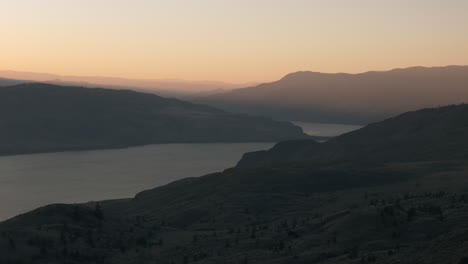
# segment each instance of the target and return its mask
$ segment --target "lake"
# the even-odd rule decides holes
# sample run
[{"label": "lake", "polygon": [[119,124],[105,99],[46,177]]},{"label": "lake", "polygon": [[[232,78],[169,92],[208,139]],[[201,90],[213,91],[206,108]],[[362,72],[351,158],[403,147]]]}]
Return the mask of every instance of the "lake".
[{"label": "lake", "polygon": [[329,136],[331,137],[340,135],[349,132],[362,128],[363,127],[358,125],[338,124],[316,123],[305,122],[297,121],[292,121],[296,125],[302,127],[304,133],[315,136]]},{"label": "lake", "polygon": [[152,145],[122,149],[52,153],[0,157],[0,221],[18,214],[31,210],[40,206],[52,203],[70,203],[119,198],[132,197],[138,192],[168,183],[172,181],[188,177],[200,176],[209,173],[223,170],[235,165],[245,152],[267,149],[271,147],[274,143],[238,143],[234,144],[172,144]]},{"label": "lake", "polygon": [[[221,171],[235,165],[245,152],[269,149],[274,143],[233,143],[231,144],[170,144],[152,145],[122,149],[66,152],[10,156],[0,157],[0,221],[47,204],[56,203],[73,203],[100,200],[132,197],[138,192],[156,187],[182,178],[199,176],[213,172]],[[320,124],[302,123],[304,130],[309,133],[322,136],[333,136],[351,128],[337,125],[333,126]]]}]

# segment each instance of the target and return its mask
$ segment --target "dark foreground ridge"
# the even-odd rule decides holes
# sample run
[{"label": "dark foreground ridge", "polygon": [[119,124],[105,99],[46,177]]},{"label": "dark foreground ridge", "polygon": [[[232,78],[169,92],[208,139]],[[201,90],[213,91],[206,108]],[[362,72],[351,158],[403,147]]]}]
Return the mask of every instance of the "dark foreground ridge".
[{"label": "dark foreground ridge", "polygon": [[136,198],[75,205],[50,205],[0,223],[0,263],[267,263],[448,263],[463,264],[468,262],[468,150],[467,146],[468,124],[468,105],[459,105],[408,113],[336,138],[324,144],[308,141],[281,142],[270,151],[246,155],[238,167],[197,178],[189,178],[137,194]]},{"label": "dark foreground ridge", "polygon": [[58,151],[125,147],[138,145],[158,143],[242,142],[275,142],[288,139],[307,138],[300,128],[288,122],[278,122],[266,118],[232,114],[210,107],[133,91],[59,86],[47,84],[31,83],[0,88],[0,155]]}]

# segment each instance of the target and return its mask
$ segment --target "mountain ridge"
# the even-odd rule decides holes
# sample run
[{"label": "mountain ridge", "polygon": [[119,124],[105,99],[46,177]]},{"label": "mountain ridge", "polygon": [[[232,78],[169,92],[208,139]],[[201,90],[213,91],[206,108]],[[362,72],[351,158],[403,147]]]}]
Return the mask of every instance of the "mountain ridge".
[{"label": "mountain ridge", "polygon": [[218,107],[232,112],[247,113],[268,116],[281,120],[292,120],[325,123],[366,124],[375,122],[405,112],[423,108],[444,105],[464,103],[468,101],[468,66],[448,66],[444,67],[417,67],[397,69],[386,71],[373,71],[356,74],[334,73],[323,73],[303,71],[289,74],[274,82],[261,84],[257,86],[237,89],[223,93],[194,99],[194,101]]},{"label": "mountain ridge", "polygon": [[40,82],[68,86],[78,86],[95,87],[102,86],[115,89],[127,89],[160,95],[183,98],[198,92],[207,92],[219,89],[233,89],[247,84],[237,84],[219,81],[202,80],[198,81],[193,81],[181,79],[168,78],[158,79],[142,79],[118,77],[98,76],[84,76],[64,75],[45,73],[27,72],[8,70],[0,70],[0,78],[2,77],[10,79],[14,79],[20,82]]},{"label": "mountain ridge", "polygon": [[307,138],[300,128],[289,123],[274,121],[266,118],[232,114],[212,107],[133,91],[62,86],[38,83],[29,83],[0,88],[0,116],[2,121],[0,125],[0,154],[4,155],[72,150],[115,148],[160,143],[230,142],[277,141],[289,138]]},{"label": "mountain ridge", "polygon": [[[255,158],[271,162],[292,159],[298,161],[330,161],[338,159],[352,161],[358,161],[378,159],[383,159],[375,150],[398,148],[398,152],[392,153],[386,152],[385,160],[392,161],[418,159],[440,159],[444,158],[451,159],[462,159],[467,158],[468,141],[462,141],[463,136],[468,132],[468,104],[463,104],[434,108],[430,108],[404,113],[380,122],[374,123],[360,129],[346,133],[322,143],[308,140],[303,140],[280,142],[270,150],[245,154],[238,164],[239,167],[245,167],[256,166]],[[295,156],[288,151],[297,150],[303,157]],[[426,142],[430,142],[435,150],[425,148]],[[436,127],[438,129],[426,130],[421,128]],[[270,154],[272,159],[268,160]]]}]

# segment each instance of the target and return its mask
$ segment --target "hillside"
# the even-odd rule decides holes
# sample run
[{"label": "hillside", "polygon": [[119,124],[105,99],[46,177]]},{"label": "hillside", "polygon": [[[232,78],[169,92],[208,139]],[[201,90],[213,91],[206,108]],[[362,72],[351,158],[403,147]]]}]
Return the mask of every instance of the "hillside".
[{"label": "hillside", "polygon": [[[7,263],[254,263],[445,263],[465,264],[468,259],[467,247],[468,235],[468,177],[466,138],[468,131],[466,115],[468,108],[465,104],[408,113],[339,137],[327,143],[296,141],[280,143],[270,151],[254,154],[258,157],[264,156],[262,161],[197,178],[189,178],[137,194],[136,198],[75,205],[50,205],[6,221],[0,224],[0,261]],[[344,146],[353,145],[356,139],[365,139],[360,141],[363,150],[356,149],[359,159],[352,159]],[[449,149],[439,141],[447,139],[454,155],[444,156]],[[329,148],[334,149],[343,146],[338,156],[330,156]],[[325,158],[307,154],[311,151],[324,153]],[[360,160],[361,155],[376,155],[369,160]],[[410,143],[422,136],[421,142]],[[414,154],[408,155],[410,149]]]},{"label": "hillside", "polygon": [[0,86],[8,86],[15,85],[28,82],[30,81],[24,81],[12,79],[2,78],[0,76]]},{"label": "hillside", "polygon": [[32,83],[5,87],[0,87],[0,155],[70,150],[128,147],[129,146],[158,143],[224,142],[248,142],[253,141],[274,142],[282,140],[307,137],[300,128],[286,122],[278,122],[265,118],[229,113],[210,107],[133,91],[59,86],[47,84]]},{"label": "hillside", "polygon": [[298,72],[289,74],[275,82],[262,84],[254,87],[243,88],[209,96],[201,96],[194,101],[210,105],[233,112],[247,113],[272,117],[281,120],[308,121],[313,122],[328,123],[365,124],[378,121],[405,112],[423,108],[468,102],[468,66],[448,66],[431,68],[417,67],[379,72],[369,72],[358,74],[346,74],[342,73],[332,74],[313,72]]},{"label": "hillside", "polygon": [[[28,82],[37,82],[68,86],[78,86],[94,88],[95,87],[103,87],[115,89],[125,89],[156,94],[161,96],[183,98],[187,97],[198,92],[210,94],[212,90],[223,89],[228,90],[249,85],[251,84],[238,84],[215,81],[192,81],[180,79],[132,79],[116,77],[96,76],[74,76],[32,72],[27,72],[4,70],[0,70],[0,78],[20,80],[21,83]],[[1,81],[0,86],[2,86]]]},{"label": "hillside", "polygon": [[278,144],[270,150],[245,154],[238,167],[251,167],[268,166],[275,163],[284,163],[289,161],[306,163],[315,162],[332,162],[336,161],[347,162],[379,162],[384,161],[391,162],[407,161],[468,159],[468,104],[426,109],[402,114],[396,117],[385,120],[381,122],[371,124],[361,129],[347,133],[339,137],[333,138],[324,143],[319,143],[309,140],[303,140],[284,142]]}]

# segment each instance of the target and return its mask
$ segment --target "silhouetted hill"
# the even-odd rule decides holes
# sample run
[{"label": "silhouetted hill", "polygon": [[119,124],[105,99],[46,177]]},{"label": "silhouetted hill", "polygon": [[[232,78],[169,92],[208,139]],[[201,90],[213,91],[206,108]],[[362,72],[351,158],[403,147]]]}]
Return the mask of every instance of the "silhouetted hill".
[{"label": "silhouetted hill", "polygon": [[378,123],[371,124],[363,128],[332,139],[324,143],[319,143],[310,140],[283,142],[278,144],[270,150],[246,154],[237,166],[244,167],[255,167],[276,162],[286,162],[290,160],[296,162],[310,162],[349,161],[355,162],[374,161],[404,161],[468,159],[468,105],[462,105],[426,109],[405,113]]},{"label": "silhouetted hill", "polygon": [[[0,261],[18,263],[253,263],[463,263],[468,256],[465,245],[468,237],[468,177],[466,138],[468,130],[466,115],[468,110],[466,104],[413,112],[340,136],[326,143],[307,141],[281,142],[270,151],[255,154],[254,161],[248,156],[235,168],[197,178],[189,178],[137,194],[136,198],[75,205],[50,205],[0,223]],[[355,158],[348,147],[359,155]],[[449,147],[439,142],[448,141]]]},{"label": "silhouetted hill", "polygon": [[126,89],[149,93],[170,97],[191,97],[192,94],[200,92],[207,92],[219,89],[232,89],[246,86],[252,84],[237,84],[215,81],[191,81],[179,79],[132,79],[115,77],[97,76],[79,76],[61,75],[45,73],[25,72],[5,70],[0,70],[0,77],[9,79],[22,80],[29,82],[40,82],[66,86],[101,87],[116,89]]},{"label": "silhouetted hill", "polygon": [[221,142],[242,142],[257,141],[272,142],[294,138],[306,138],[301,129],[287,122],[278,122],[265,118],[231,114],[211,107],[189,103],[180,100],[163,98],[155,95],[135,92],[126,90],[97,89],[74,87],[67,87],[44,84],[33,83],[0,88],[0,155],[53,151],[106,148],[113,148],[156,143]]},{"label": "silhouetted hill", "polygon": [[279,81],[263,84],[253,87],[238,89],[215,95],[200,97],[194,101],[213,106],[233,112],[247,113],[272,117],[276,119],[332,123],[366,124],[377,121],[405,112],[423,108],[468,102],[468,66],[432,67],[431,68],[417,67],[380,72],[368,72],[360,74],[346,74],[342,73],[332,74],[312,72],[298,72],[287,75]]},{"label": "silhouetted hill", "polygon": [[8,86],[15,85],[23,83],[26,83],[30,81],[24,81],[12,79],[0,78],[0,86]]}]

